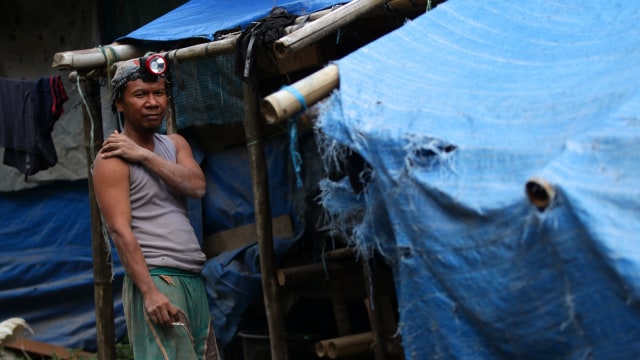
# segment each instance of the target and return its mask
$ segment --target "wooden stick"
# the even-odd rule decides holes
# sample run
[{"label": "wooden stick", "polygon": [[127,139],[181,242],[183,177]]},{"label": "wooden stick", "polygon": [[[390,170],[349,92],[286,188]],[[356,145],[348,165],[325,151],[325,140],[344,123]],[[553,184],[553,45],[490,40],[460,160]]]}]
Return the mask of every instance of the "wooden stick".
[{"label": "wooden stick", "polygon": [[274,51],[278,57],[283,57],[315,42],[332,32],[336,31],[341,27],[351,22],[360,16],[384,4],[386,0],[352,0],[352,1],[306,26],[290,34],[285,36],[274,42]]},{"label": "wooden stick", "polygon": [[274,249],[269,192],[268,175],[264,146],[261,141],[260,120],[258,108],[258,97],[254,89],[258,88],[258,84],[251,84],[243,82],[244,110],[244,123],[254,199],[254,206],[256,230],[260,254],[259,258],[263,291],[263,296],[269,332],[271,358],[275,360],[287,360],[287,351],[284,330],[284,318],[279,301],[280,297],[279,289],[276,278]]},{"label": "wooden stick", "polygon": [[367,292],[367,296],[364,300],[369,316],[369,320],[372,331],[372,346],[375,360],[384,360],[385,356],[383,346],[382,335],[384,331],[382,324],[382,319],[379,303],[379,297],[377,289],[378,284],[377,277],[377,272],[372,267],[372,262],[365,259],[361,260],[365,285]]},{"label": "wooden stick", "polygon": [[366,332],[364,333],[349,335],[321,341],[316,343],[315,348],[316,353],[319,357],[323,357],[327,356],[331,359],[341,358],[349,356],[368,352],[373,340],[373,332]]},{"label": "wooden stick", "polygon": [[[36,358],[50,359],[52,357],[63,360],[70,359],[91,359],[96,358],[96,354],[84,351],[77,351],[56,345],[26,338],[18,338],[11,343],[3,345],[4,347],[15,350],[25,352],[32,355],[40,355]],[[0,350],[0,359],[5,359],[4,354]],[[13,357],[7,357],[7,359],[13,359]]]},{"label": "wooden stick", "polygon": [[103,140],[103,130],[99,81],[80,77],[80,88],[84,94],[88,105],[83,108],[83,116],[85,148],[87,155],[87,167],[91,221],[92,248],[94,283],[94,289],[98,358],[108,360],[116,360],[115,345],[115,333],[112,276],[112,258],[108,239],[104,236],[102,219],[95,195],[92,178],[92,166],[94,159],[100,148]]},{"label": "wooden stick", "polygon": [[293,93],[297,92],[303,97],[307,107],[310,107],[328,95],[339,86],[339,77],[338,66],[334,64],[330,64],[322,69],[306,77],[291,85],[292,90],[288,90],[284,88],[265,97],[261,103],[261,110],[268,123],[272,124],[276,124],[289,118],[303,110],[303,105]]}]

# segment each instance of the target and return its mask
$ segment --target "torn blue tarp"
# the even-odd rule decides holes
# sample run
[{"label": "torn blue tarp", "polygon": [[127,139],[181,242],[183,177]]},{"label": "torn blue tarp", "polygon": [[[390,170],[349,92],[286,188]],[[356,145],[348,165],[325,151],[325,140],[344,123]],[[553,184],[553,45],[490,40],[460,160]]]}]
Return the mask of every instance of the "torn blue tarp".
[{"label": "torn blue tarp", "polygon": [[[323,203],[337,227],[353,226],[353,242],[362,252],[381,251],[392,265],[398,294],[400,328],[406,359],[628,359],[640,357],[640,157],[640,3],[630,0],[606,2],[591,0],[525,2],[513,0],[492,1],[450,0],[392,33],[338,61],[341,88],[322,104],[317,126],[328,168],[338,154],[353,151],[365,158],[371,173],[363,193],[344,191],[352,185],[347,181],[323,181]],[[544,179],[554,186],[556,194],[550,206],[541,212],[526,199],[525,184],[532,176]]]},{"label": "torn blue tarp", "polygon": [[216,34],[232,31],[244,30],[252,22],[265,18],[274,7],[283,7],[288,13],[296,15],[304,15],[324,9],[348,1],[324,0],[256,0],[246,1],[224,0],[192,0],[186,3],[125,36],[116,40],[124,43],[140,41],[171,41],[195,38],[211,41],[215,39]]}]

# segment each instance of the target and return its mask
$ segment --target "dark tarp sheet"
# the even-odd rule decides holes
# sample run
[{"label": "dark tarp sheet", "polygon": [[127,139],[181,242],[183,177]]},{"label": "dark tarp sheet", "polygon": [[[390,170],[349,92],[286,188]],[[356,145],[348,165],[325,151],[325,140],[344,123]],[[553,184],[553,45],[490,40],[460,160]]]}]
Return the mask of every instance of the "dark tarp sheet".
[{"label": "dark tarp sheet", "polygon": [[214,40],[216,33],[237,29],[244,29],[252,22],[266,17],[273,7],[281,7],[287,10],[289,14],[303,15],[318,11],[347,1],[325,0],[255,0],[247,1],[225,0],[192,0],[117,40],[124,43],[139,41],[172,41],[193,38],[201,38],[209,41]]},{"label": "dark tarp sheet", "polygon": [[[407,359],[631,359],[640,357],[640,93],[640,3],[634,0],[493,1],[451,0],[339,61],[340,87],[322,106],[318,127],[325,135],[322,154],[328,165],[349,148],[362,156],[372,168],[369,185],[361,195],[351,193],[347,182],[323,182],[324,202],[338,226],[354,211],[366,210],[363,220],[355,229],[355,243],[364,253],[378,248],[394,267],[400,314],[400,330]],[[540,212],[528,202],[524,189],[526,181],[536,175],[554,184],[557,196],[550,207]]]},{"label": "dark tarp sheet", "polygon": [[[93,265],[91,239],[91,226],[87,180],[71,182],[57,182],[27,190],[0,194],[0,238],[3,249],[0,253],[0,321],[12,317],[23,317],[35,332],[32,336],[27,332],[20,334],[43,342],[71,348],[92,350],[96,348],[94,295],[93,290]],[[123,270],[114,251],[114,283],[116,326],[116,334],[121,337],[125,331],[123,310],[120,298]]]}]

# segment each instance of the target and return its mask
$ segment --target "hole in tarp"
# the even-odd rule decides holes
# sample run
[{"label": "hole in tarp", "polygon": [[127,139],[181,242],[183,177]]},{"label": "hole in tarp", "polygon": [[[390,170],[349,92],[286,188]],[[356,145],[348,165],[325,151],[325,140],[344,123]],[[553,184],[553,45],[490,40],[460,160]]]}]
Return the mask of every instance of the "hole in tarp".
[{"label": "hole in tarp", "polygon": [[435,149],[431,148],[424,148],[418,149],[414,151],[414,155],[419,158],[427,158],[431,157],[445,153],[449,153],[454,151],[458,148],[454,145],[448,144],[438,144]]},{"label": "hole in tarp", "polygon": [[359,194],[365,189],[371,178],[371,166],[360,154],[354,151],[349,151],[345,157],[339,159],[338,164],[331,164],[332,166],[328,170],[328,178],[333,181],[337,181],[347,176],[354,192],[354,193]]},{"label": "hole in tarp", "polygon": [[408,153],[406,160],[409,167],[417,166],[426,167],[428,168],[447,161],[458,148],[457,146],[449,143],[437,138],[429,137],[410,137],[406,149]]}]

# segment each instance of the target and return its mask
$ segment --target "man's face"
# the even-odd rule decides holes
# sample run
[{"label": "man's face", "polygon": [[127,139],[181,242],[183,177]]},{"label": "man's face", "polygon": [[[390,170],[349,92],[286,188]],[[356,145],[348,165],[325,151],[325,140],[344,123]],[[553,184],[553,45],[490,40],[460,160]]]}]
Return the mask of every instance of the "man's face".
[{"label": "man's face", "polygon": [[156,82],[145,82],[140,79],[134,80],[126,84],[122,94],[122,98],[116,102],[116,107],[119,111],[124,113],[125,123],[132,126],[155,130],[160,127],[167,105],[167,96],[165,86],[165,80],[161,78]]}]

